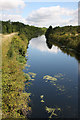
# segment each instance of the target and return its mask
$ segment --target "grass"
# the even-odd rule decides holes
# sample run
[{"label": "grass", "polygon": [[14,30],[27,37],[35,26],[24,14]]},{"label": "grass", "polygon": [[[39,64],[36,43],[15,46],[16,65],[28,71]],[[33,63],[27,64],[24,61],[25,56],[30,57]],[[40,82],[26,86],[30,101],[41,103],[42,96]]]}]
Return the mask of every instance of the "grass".
[{"label": "grass", "polygon": [[[25,82],[27,78],[25,78],[23,71],[22,71],[24,67],[25,63],[23,62],[25,57],[25,56],[23,57],[21,55],[18,48],[23,46],[22,45],[24,44],[20,37],[16,34],[18,33],[11,33],[13,34],[6,35],[2,35],[2,56],[3,54],[2,58],[3,62],[2,63],[2,92],[3,90],[2,95],[2,117],[5,118],[25,118],[27,114],[28,114],[31,109],[28,105],[29,101],[30,101],[29,94],[22,91],[26,91],[24,89],[25,84],[23,83]],[[10,54],[9,51],[9,49],[10,51],[13,45],[13,56],[9,56],[8,54]],[[17,43],[18,40],[18,43],[23,43],[23,44],[20,45],[22,46],[18,46],[19,44],[17,44]],[[27,42],[24,41],[26,44],[26,48],[27,46]],[[15,40],[15,43],[11,41]],[[17,47],[15,50],[16,45],[17,45]],[[23,58],[18,58],[19,57],[21,57]],[[22,61],[23,63],[23,64],[21,63]],[[19,59],[18,61],[17,58]],[[17,52],[16,50],[17,49]]]}]

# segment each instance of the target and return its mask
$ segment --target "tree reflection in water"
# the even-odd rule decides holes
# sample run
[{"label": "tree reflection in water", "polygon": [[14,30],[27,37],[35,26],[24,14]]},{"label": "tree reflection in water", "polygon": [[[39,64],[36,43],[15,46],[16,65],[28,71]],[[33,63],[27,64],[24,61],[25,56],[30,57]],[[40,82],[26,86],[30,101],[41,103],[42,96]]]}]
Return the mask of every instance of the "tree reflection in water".
[{"label": "tree reflection in water", "polygon": [[70,57],[75,57],[78,61],[80,64],[80,54],[76,51],[72,49],[66,48],[66,46],[62,46],[58,43],[53,43],[51,40],[47,39],[46,38],[46,43],[48,48],[51,49],[54,44],[55,46],[59,47],[60,50],[68,55],[72,56]]}]

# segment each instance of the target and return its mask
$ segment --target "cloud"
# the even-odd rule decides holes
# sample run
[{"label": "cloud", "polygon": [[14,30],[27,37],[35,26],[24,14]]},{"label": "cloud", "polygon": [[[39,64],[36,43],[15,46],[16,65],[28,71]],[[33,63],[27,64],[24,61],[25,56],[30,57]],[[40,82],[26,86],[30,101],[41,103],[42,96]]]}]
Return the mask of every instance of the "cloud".
[{"label": "cloud", "polygon": [[24,18],[20,15],[12,15],[4,14],[0,14],[0,20],[6,21],[9,20],[16,22],[17,21],[21,22],[25,24],[26,24],[26,22],[25,18]]},{"label": "cloud", "polygon": [[[25,7],[25,1],[23,0],[13,0],[15,1],[9,0],[1,0],[0,3],[0,8],[2,7],[3,9],[2,16],[0,15],[1,16],[0,19],[3,20],[19,21],[25,23],[23,24],[35,25],[33,26],[44,27],[49,27],[51,24],[53,27],[58,26],[73,25],[78,25],[78,10],[75,10],[62,7],[58,6],[47,7],[43,7],[31,12],[26,19],[21,16],[19,12],[22,12],[22,10],[20,9]],[[18,15],[17,13],[18,11]]]},{"label": "cloud", "polygon": [[25,7],[25,3],[24,0],[0,0],[0,9],[5,10],[16,9],[20,7],[20,8],[24,8]]},{"label": "cloud", "polygon": [[50,50],[47,46],[45,36],[43,34],[43,36],[36,38],[32,38],[34,39],[30,41],[30,46],[33,48],[37,49],[42,52],[56,53],[58,53],[59,50],[58,47],[57,47],[53,45],[53,46]]},{"label": "cloud", "polygon": [[75,14],[76,12],[77,14],[77,10],[70,9],[59,7],[61,6],[53,6],[51,7],[43,7],[39,9],[32,12],[26,19],[26,20],[28,24],[42,27],[44,26],[48,27],[49,25],[53,25],[54,27],[57,26],[62,26],[70,24],[75,25],[77,24],[78,15],[76,14],[76,18],[75,19]]},{"label": "cloud", "polygon": [[25,5],[25,0],[1,0],[0,3],[0,20],[8,21],[6,20],[16,21],[23,22],[25,25],[26,23],[25,17],[24,19],[20,14],[21,13],[23,8],[24,8],[26,4]]}]

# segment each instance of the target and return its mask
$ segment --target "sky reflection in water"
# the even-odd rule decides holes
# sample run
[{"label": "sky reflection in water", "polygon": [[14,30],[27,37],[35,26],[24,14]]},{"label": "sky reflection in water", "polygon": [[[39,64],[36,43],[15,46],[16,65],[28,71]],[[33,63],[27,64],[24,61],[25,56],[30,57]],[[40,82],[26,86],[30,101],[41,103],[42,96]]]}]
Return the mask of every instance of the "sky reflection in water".
[{"label": "sky reflection in water", "polygon": [[46,40],[44,35],[41,36],[37,38],[34,38],[31,40],[29,46],[30,44],[30,47],[34,48],[41,51],[42,52],[56,53],[58,53],[60,50],[58,47],[53,45],[51,49],[48,48],[46,44]]},{"label": "sky reflection in water", "polygon": [[[28,58],[27,62],[30,66],[27,71],[27,67],[26,66],[24,71],[25,73],[30,72],[36,73],[36,76],[34,82],[33,80],[31,87],[30,85],[28,90],[26,86],[26,91],[31,93],[31,105],[32,109],[31,118],[48,118],[49,116],[49,115],[46,111],[46,107],[47,105],[48,109],[54,109],[56,106],[61,109],[61,111],[59,115],[58,113],[58,117],[62,117],[62,116],[66,118],[69,117],[69,118],[74,117],[74,119],[77,115],[78,101],[78,64],[77,60],[73,57],[71,57],[65,53],[65,54],[57,47],[53,46],[50,50],[48,47],[46,43],[46,40],[44,35],[41,36],[37,38],[34,38],[31,40],[27,50]],[[61,75],[59,74],[63,75],[63,78],[60,78],[56,80],[54,84],[53,82],[55,81],[47,81],[49,78],[52,79],[54,78],[51,78],[56,76],[54,75]],[[46,79],[42,79],[46,76],[48,77],[47,80]],[[44,96],[42,100],[40,96]],[[55,119],[55,116],[54,117]]]}]

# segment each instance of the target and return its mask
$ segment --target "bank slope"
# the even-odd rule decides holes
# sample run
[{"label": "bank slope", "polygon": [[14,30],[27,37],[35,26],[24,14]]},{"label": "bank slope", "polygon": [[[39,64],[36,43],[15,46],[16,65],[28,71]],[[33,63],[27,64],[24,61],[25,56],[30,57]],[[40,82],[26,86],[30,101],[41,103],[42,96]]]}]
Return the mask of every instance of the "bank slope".
[{"label": "bank slope", "polygon": [[77,26],[70,26],[58,27],[52,28],[52,26],[50,26],[47,30],[45,34],[45,35],[47,39],[47,41],[60,47],[60,46],[75,50],[76,52],[80,53],[80,36],[79,27]]},{"label": "bank slope", "polygon": [[29,41],[31,38],[36,37],[40,35],[44,34],[44,30],[42,28],[38,28],[33,26],[25,25],[22,23],[16,22],[12,22],[9,21],[5,22],[1,22],[3,23],[2,25],[3,31],[1,32],[5,35],[2,35],[2,61],[3,59],[2,66],[2,100],[2,117],[5,118],[23,118],[27,117],[28,113],[31,111],[31,107],[28,105],[30,100],[29,95],[29,94],[25,92],[25,86],[24,82],[26,82],[28,81],[28,77],[25,77],[23,70],[26,62],[25,54],[26,54],[27,49]]}]

